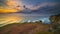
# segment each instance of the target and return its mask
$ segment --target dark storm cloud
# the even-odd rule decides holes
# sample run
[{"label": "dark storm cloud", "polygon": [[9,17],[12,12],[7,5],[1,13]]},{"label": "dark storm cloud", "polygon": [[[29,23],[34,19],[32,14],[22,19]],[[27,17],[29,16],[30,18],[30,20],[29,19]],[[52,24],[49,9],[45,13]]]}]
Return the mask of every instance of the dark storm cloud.
[{"label": "dark storm cloud", "polygon": [[5,6],[5,4],[6,0],[0,0],[0,6]]},{"label": "dark storm cloud", "polygon": [[42,4],[42,7],[40,4],[39,7],[37,10],[29,10],[28,8],[21,12],[21,13],[28,14],[59,14],[60,12],[60,4],[59,3],[55,4],[54,2],[55,5],[52,4],[54,3],[50,4],[52,3],[48,4]]},{"label": "dark storm cloud", "polygon": [[59,14],[60,12],[60,4],[53,6],[46,6],[41,8],[37,10],[32,11],[32,13],[43,14]]}]

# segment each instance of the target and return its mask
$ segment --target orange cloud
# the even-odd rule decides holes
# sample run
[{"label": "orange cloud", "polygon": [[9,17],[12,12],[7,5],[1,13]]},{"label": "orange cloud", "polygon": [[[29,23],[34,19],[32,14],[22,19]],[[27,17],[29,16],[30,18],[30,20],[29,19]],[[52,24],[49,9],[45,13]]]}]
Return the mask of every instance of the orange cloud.
[{"label": "orange cloud", "polygon": [[3,6],[1,7],[0,5],[0,13],[7,13],[16,12],[24,10],[24,7],[23,6],[19,6],[19,3],[15,0],[7,0],[6,4],[8,5],[4,7]]},{"label": "orange cloud", "polygon": [[0,7],[0,13],[8,13],[13,12],[17,12],[17,10],[9,8],[6,8]]},{"label": "orange cloud", "polygon": [[14,6],[14,7],[18,5],[19,4],[15,1],[11,0],[7,0],[6,4],[11,7]]},{"label": "orange cloud", "polygon": [[[18,11],[20,11],[24,10],[24,7],[19,5],[21,3],[17,3],[19,2],[15,0],[7,0],[6,5],[7,3],[8,7],[12,8]],[[20,7],[17,7],[18,6]]]}]

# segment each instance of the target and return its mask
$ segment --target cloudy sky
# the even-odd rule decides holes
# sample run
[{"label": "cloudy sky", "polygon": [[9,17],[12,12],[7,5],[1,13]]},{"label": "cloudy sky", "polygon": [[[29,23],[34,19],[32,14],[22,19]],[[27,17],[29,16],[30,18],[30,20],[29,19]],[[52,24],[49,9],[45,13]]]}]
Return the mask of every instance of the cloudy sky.
[{"label": "cloudy sky", "polygon": [[[13,11],[18,12],[23,11],[23,13],[25,9],[26,12],[34,12],[31,10],[42,10],[40,9],[44,10],[42,12],[46,12],[44,11],[55,9],[55,8],[60,9],[58,8],[60,5],[60,0],[0,0],[0,9],[3,9],[1,10],[0,11],[0,13],[6,12],[15,12]],[[36,12],[40,12],[42,11],[38,11]],[[27,8],[27,9],[26,10],[26,8]],[[44,9],[44,8],[45,8],[46,9]],[[6,11],[3,11],[4,10]],[[9,11],[7,11],[7,10],[8,10]],[[49,11],[49,12],[50,12],[51,11]]]},{"label": "cloudy sky", "polygon": [[[16,16],[16,17],[19,17],[19,19],[15,20],[16,18],[12,19],[13,18],[13,16],[11,18],[9,18],[10,21],[13,22],[19,21],[19,19],[21,20],[22,18],[24,21],[30,21],[31,20],[31,21],[34,21],[34,20],[41,20],[44,21],[45,20],[45,23],[47,19],[47,22],[48,22],[48,18],[49,18],[49,16],[51,16],[51,15],[60,14],[60,0],[0,0],[0,18],[3,16],[4,16],[3,18],[4,18],[5,21],[4,22],[7,22],[8,18],[7,17],[10,17],[11,15],[16,15],[14,17]],[[12,13],[12,14],[9,14],[9,13]],[[23,18],[20,17],[23,16]],[[0,19],[0,22],[2,19]],[[25,20],[23,18],[25,18]],[[7,20],[5,20],[6,18]],[[5,15],[8,15],[8,16]],[[11,20],[12,19],[12,20]]]}]

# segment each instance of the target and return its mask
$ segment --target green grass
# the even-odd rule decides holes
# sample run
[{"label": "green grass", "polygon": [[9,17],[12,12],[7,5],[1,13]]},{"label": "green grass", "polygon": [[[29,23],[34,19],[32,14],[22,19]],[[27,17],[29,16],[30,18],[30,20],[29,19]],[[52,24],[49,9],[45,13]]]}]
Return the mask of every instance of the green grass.
[{"label": "green grass", "polygon": [[38,32],[35,34],[53,34],[53,32],[44,31],[42,32]]}]

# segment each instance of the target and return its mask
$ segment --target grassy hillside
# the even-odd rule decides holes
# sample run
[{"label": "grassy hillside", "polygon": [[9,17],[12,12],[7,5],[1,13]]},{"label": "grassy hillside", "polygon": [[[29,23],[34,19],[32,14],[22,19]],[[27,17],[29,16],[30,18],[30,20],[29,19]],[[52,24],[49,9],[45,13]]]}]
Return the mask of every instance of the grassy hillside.
[{"label": "grassy hillside", "polygon": [[49,27],[49,25],[43,24],[39,23],[41,24],[37,23],[25,23],[21,24],[17,23],[18,24],[10,24],[5,26],[1,28],[0,29],[0,34],[51,34],[53,33],[48,31]]}]

